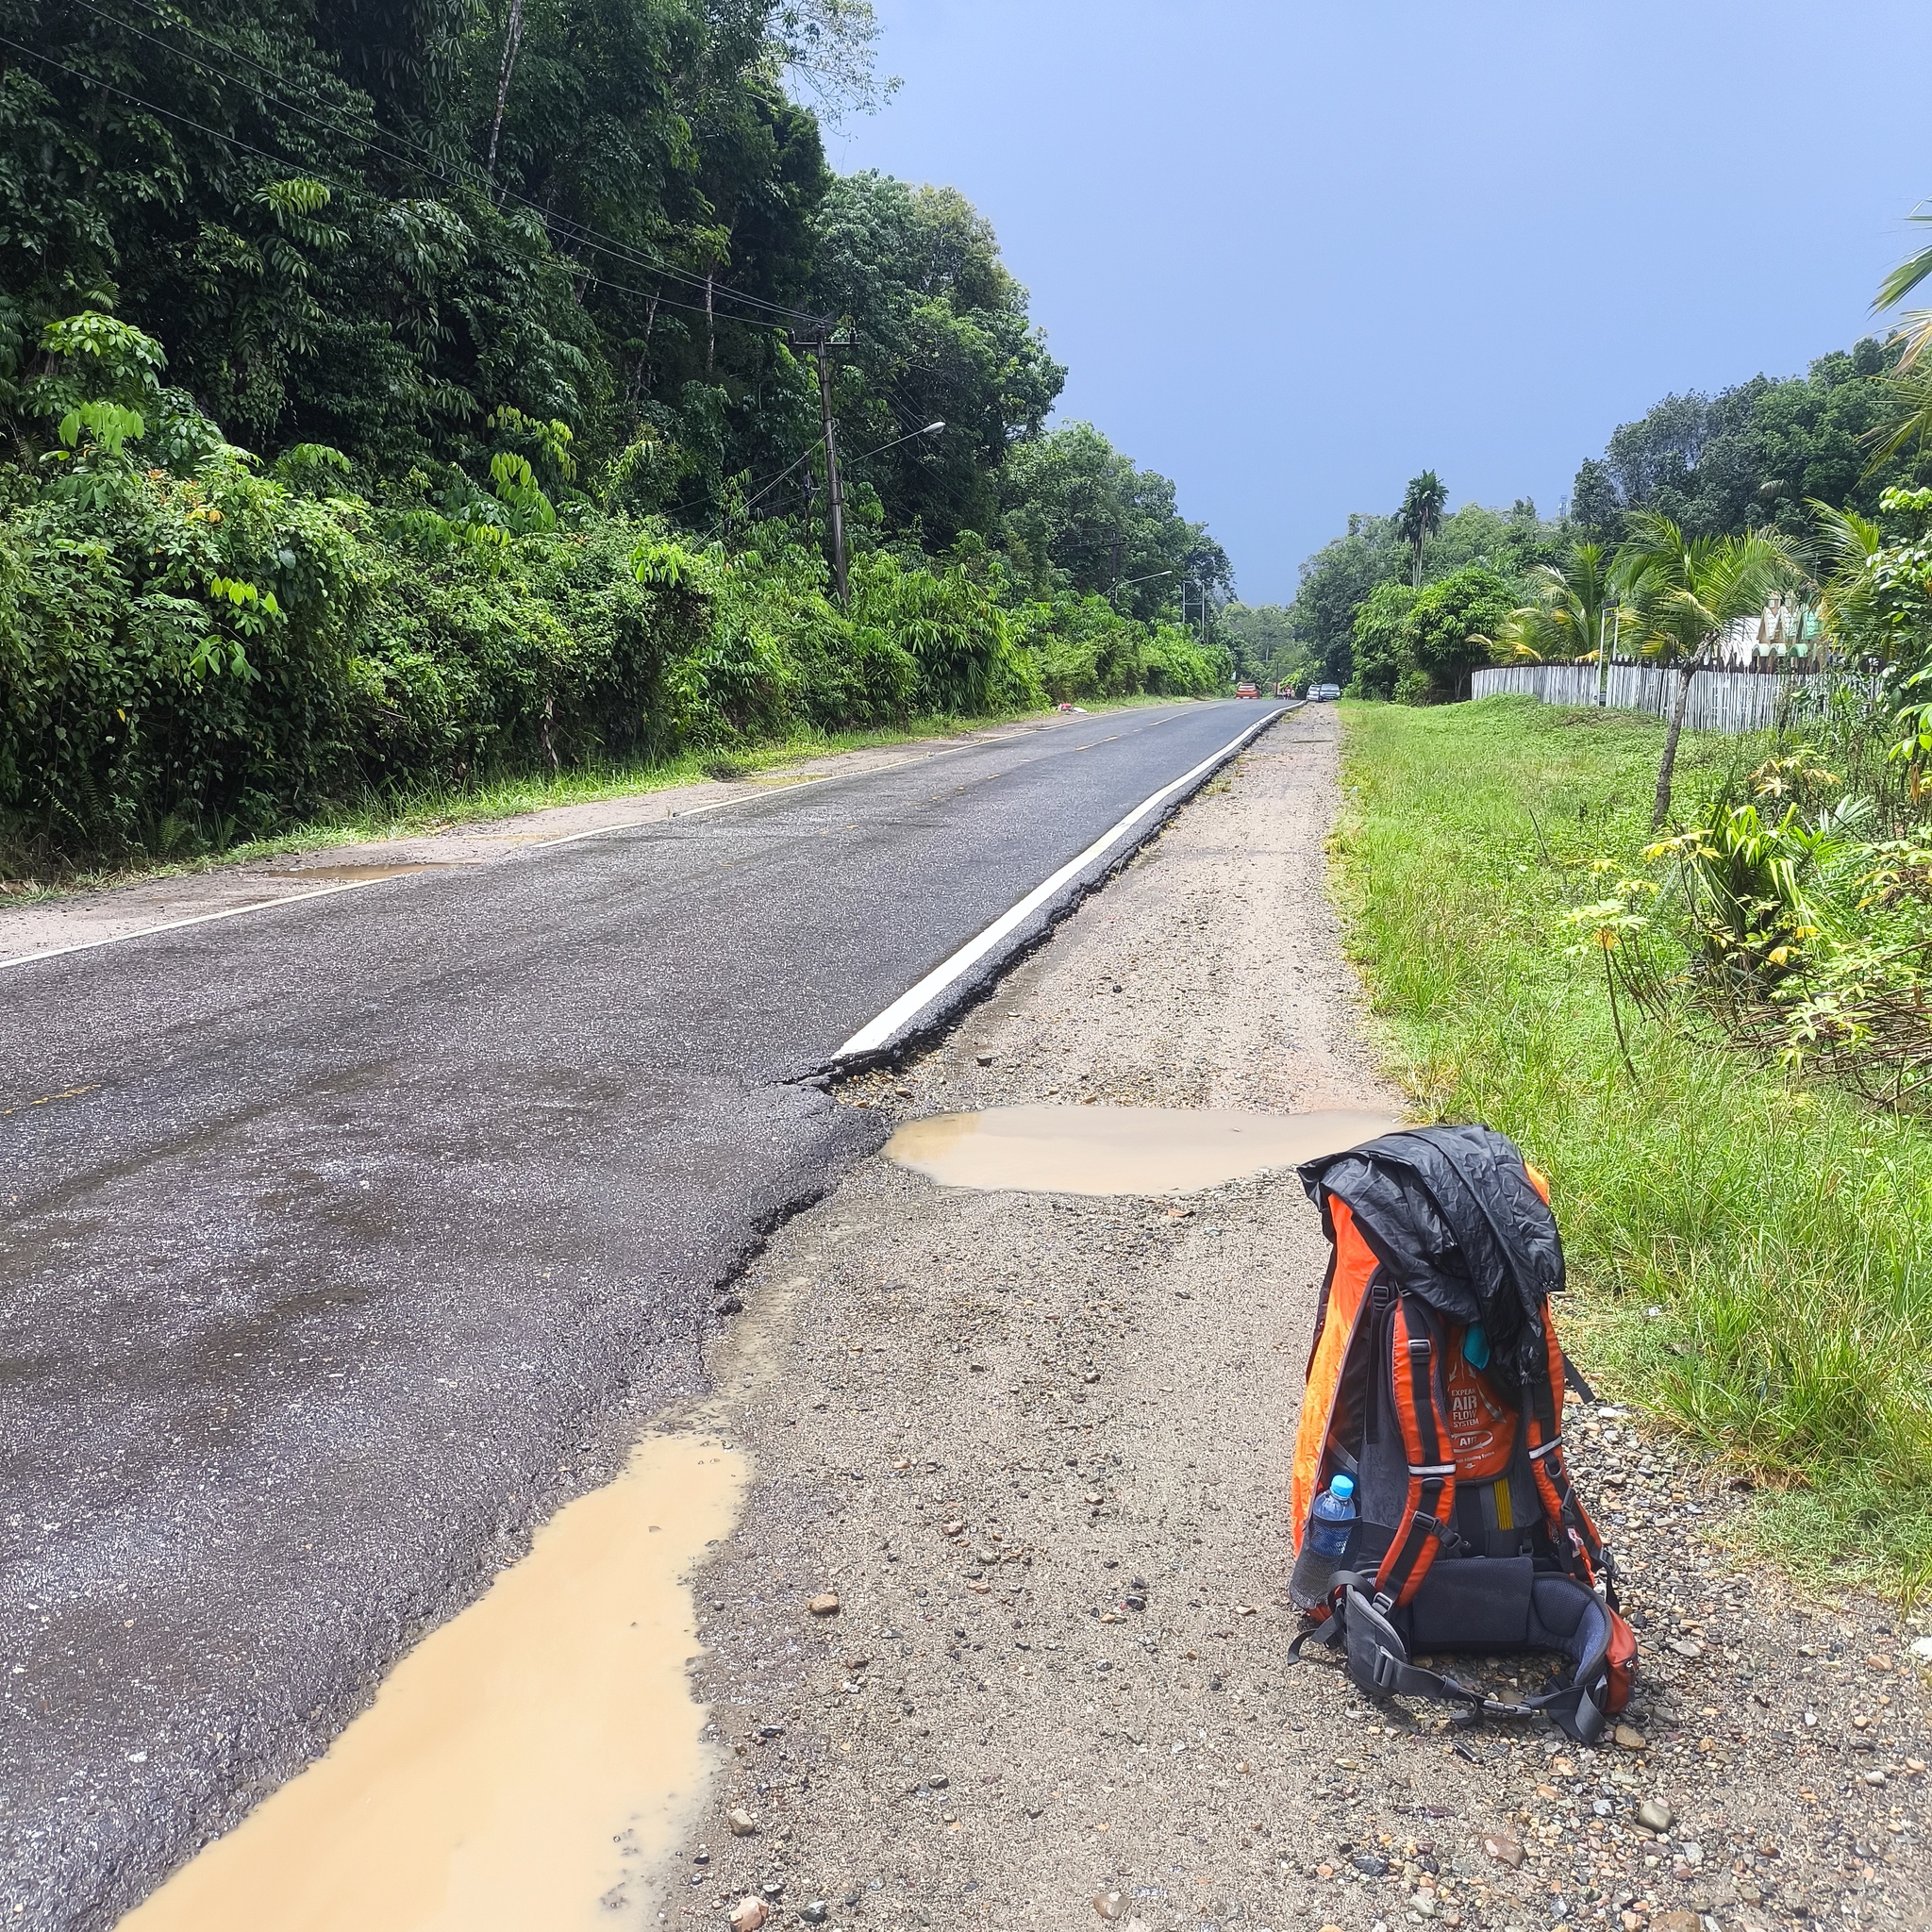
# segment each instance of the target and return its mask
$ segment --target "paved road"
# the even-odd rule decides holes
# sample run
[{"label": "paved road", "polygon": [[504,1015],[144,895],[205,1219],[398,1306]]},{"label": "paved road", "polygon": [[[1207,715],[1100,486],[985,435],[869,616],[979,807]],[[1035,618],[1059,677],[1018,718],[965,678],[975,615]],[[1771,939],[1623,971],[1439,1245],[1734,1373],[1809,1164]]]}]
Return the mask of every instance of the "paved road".
[{"label": "paved road", "polygon": [[[881,1132],[809,1083],[858,1027],[1146,797],[1257,721],[1257,707],[1225,704],[1122,713],[460,873],[425,874],[0,973],[0,1926],[105,1927],[191,1850],[322,1748],[403,1647],[475,1594],[559,1502],[611,1472],[640,1417],[701,1385],[713,1293],[779,1219],[824,1191]],[[1060,908],[1049,907],[1012,938],[1024,946]]]}]

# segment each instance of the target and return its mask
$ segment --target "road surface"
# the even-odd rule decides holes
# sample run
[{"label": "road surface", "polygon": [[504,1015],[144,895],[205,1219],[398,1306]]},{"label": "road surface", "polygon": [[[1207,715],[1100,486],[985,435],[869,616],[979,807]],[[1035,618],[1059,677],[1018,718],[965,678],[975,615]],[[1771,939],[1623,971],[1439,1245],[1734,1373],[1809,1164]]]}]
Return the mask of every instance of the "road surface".
[{"label": "road surface", "polygon": [[[824,1192],[882,1137],[872,1118],[831,1104],[813,1077],[880,1011],[1138,807],[1279,708],[1191,704],[1109,715],[458,872],[432,872],[0,970],[0,1304],[6,1310],[0,1427],[0,1924],[100,1928],[327,1743],[401,1650],[475,1595],[559,1503],[615,1469],[640,1419],[702,1385],[714,1294],[780,1220]],[[930,1030],[1153,828],[1158,812],[1133,824],[907,1027]]]}]

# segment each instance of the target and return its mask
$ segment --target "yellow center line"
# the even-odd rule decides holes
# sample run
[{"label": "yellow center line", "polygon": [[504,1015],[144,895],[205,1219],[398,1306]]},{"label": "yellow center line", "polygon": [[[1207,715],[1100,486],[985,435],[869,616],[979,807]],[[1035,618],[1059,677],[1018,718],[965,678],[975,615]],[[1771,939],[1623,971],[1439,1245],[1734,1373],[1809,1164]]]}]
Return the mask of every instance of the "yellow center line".
[{"label": "yellow center line", "polygon": [[75,1087],[0,1109],[0,1117],[5,1117],[30,1108],[35,1108],[70,1098],[78,1097],[100,1089],[100,1082]]}]

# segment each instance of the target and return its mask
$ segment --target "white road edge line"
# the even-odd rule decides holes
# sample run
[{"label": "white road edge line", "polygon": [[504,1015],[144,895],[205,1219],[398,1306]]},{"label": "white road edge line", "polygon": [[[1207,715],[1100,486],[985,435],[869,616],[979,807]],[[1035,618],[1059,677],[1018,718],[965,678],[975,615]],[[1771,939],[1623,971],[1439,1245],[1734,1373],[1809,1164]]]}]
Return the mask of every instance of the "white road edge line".
[{"label": "white road edge line", "polygon": [[339,882],[295,893],[255,900],[242,905],[34,952],[0,960],[0,971],[38,961],[140,938],[273,908],[276,907],[358,890],[385,881],[371,879]]},{"label": "white road edge line", "polygon": [[1135,825],[1167,799],[1225,760],[1283,712],[1276,710],[1261,719],[1179,777],[1157,791],[1072,860],[1067,862],[1001,916],[939,965],[836,1050],[835,1062],[877,1051],[1058,891],[1101,858]]},{"label": "white road edge line", "polygon": [[1020,729],[997,732],[985,737],[976,736],[937,750],[913,753],[881,765],[870,766],[858,771],[804,774],[790,785],[762,788],[670,813],[664,819],[642,819],[620,822],[550,839],[532,841],[521,849],[527,851],[539,851],[612,833],[650,825],[676,823],[688,818],[753,802],[808,784],[855,781],[968,750],[1015,741],[1052,727],[1058,722],[1050,718]]},{"label": "white road edge line", "polygon": [[[0,972],[38,961],[233,917],[273,909],[280,906],[363,888],[388,881],[372,879],[339,882],[302,892],[251,901],[242,905],[0,959]],[[521,849],[534,852],[645,825],[658,824],[768,796],[784,788],[762,790],[692,808],[664,820],[646,819],[623,822],[533,842]],[[848,774],[810,774],[809,783],[874,775],[879,772],[919,760],[909,757],[891,765]],[[928,759],[969,748],[981,741],[975,740],[925,755]],[[1030,732],[1015,732],[1010,737],[1034,735]]]}]

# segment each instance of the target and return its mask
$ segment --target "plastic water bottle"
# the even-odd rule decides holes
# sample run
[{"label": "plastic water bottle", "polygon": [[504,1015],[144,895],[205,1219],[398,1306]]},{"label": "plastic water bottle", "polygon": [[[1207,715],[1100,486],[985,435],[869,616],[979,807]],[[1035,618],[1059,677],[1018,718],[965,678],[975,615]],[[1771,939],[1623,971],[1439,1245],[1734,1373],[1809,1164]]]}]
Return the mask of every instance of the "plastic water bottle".
[{"label": "plastic water bottle", "polygon": [[1335,1475],[1330,1487],[1316,1498],[1307,1530],[1289,1584],[1291,1598],[1307,1609],[1324,1603],[1344,1557],[1349,1536],[1357,1516],[1354,1477],[1345,1473]]},{"label": "plastic water bottle", "polygon": [[1312,1510],[1308,1541],[1313,1549],[1322,1557],[1338,1559],[1345,1554],[1348,1539],[1357,1516],[1354,1476],[1341,1472],[1334,1477],[1329,1488],[1317,1498]]}]

